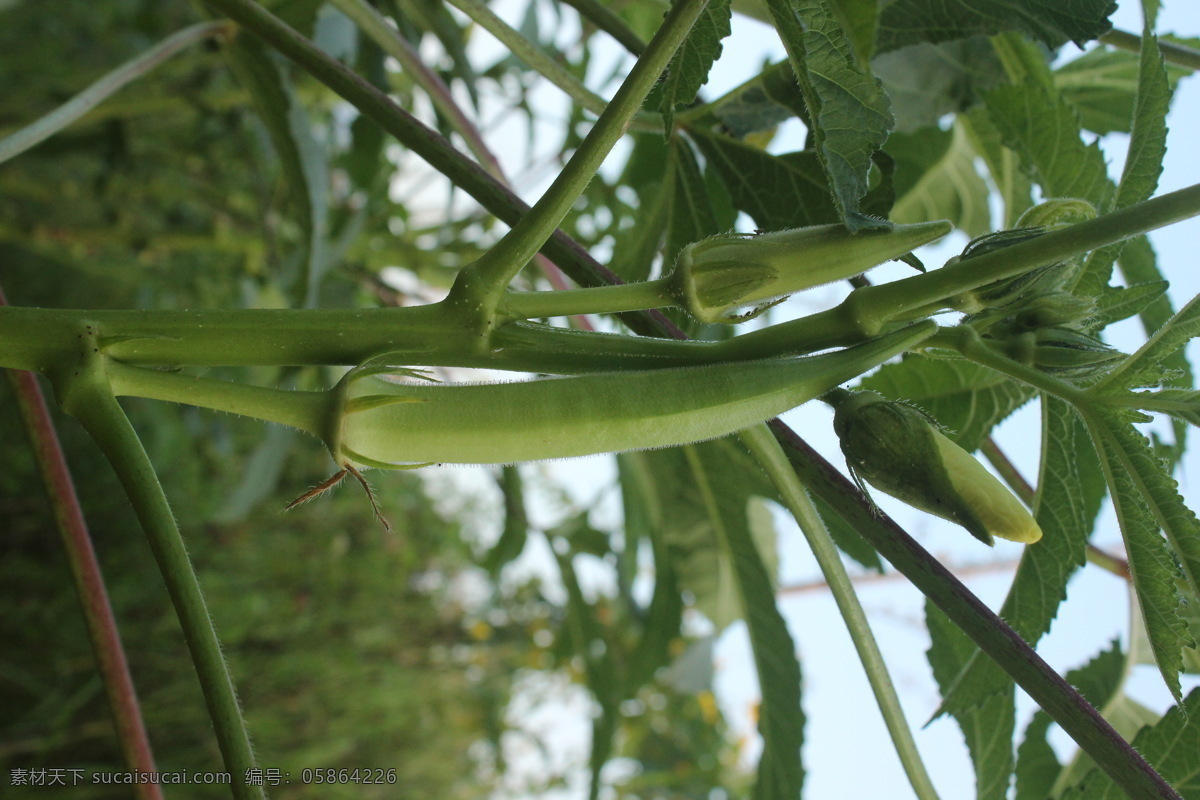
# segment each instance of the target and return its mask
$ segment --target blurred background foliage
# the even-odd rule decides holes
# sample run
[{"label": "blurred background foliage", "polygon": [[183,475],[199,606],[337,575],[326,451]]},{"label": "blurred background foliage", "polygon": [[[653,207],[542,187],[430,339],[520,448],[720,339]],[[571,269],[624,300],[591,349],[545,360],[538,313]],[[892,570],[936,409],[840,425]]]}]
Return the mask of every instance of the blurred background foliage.
[{"label": "blurred background foliage", "polygon": [[[645,611],[627,590],[611,598],[548,592],[536,578],[501,581],[503,567],[520,553],[530,532],[511,490],[505,537],[478,568],[472,564],[482,538],[471,522],[435,513],[426,483],[416,474],[388,475],[374,486],[394,530],[386,533],[372,520],[359,487],[348,485],[285,515],[285,502],[327,476],[328,460],[317,443],[257,424],[192,409],[126,402],[178,515],[239,690],[261,765],[298,775],[303,768],[395,768],[398,786],[269,786],[274,797],[479,797],[511,783],[506,753],[519,722],[508,711],[515,690],[537,693],[537,674],[585,682],[596,640],[606,644],[605,670],[615,665],[598,723],[630,767],[615,787],[619,797],[708,797],[712,787],[746,785],[710,692],[680,689],[654,677],[656,666],[685,649],[676,624],[648,662],[637,638]],[[0,282],[14,305],[77,308],[206,308],[373,305],[406,302],[405,294],[379,278],[384,267],[404,265],[420,286],[441,286],[492,237],[493,220],[471,207],[443,225],[416,218],[391,188],[398,165],[414,161],[291,67],[242,36],[228,48],[210,42],[173,59],[96,109],[87,119],[0,167]],[[0,745],[0,768],[124,770],[63,553],[7,384],[0,384]],[[184,642],[142,534],[108,466],[74,421],[62,417],[60,429],[125,643],[160,770],[216,770],[221,763]],[[169,34],[204,18],[196,5],[180,0],[0,2],[0,135],[22,126]],[[469,33],[437,2],[381,3],[414,43],[431,30],[450,56],[438,65],[446,81],[505,82],[515,114],[533,116],[524,94],[535,76],[510,60],[476,75],[461,55]],[[308,0],[266,4],[408,105],[413,91],[403,75],[385,70],[381,52]],[[574,560],[609,551],[608,533],[589,529],[559,532],[559,565],[572,584]],[[325,370],[209,370],[268,385],[325,386],[337,377]],[[609,234],[621,219],[590,214],[586,198],[569,230],[587,245]],[[53,789],[55,798],[125,797],[125,789],[83,786]],[[603,181],[595,181],[587,197],[632,214]],[[567,770],[543,770],[534,781],[536,791],[567,785]],[[228,790],[191,785],[167,795],[220,798]],[[626,590],[638,574],[636,553],[616,565]],[[295,149],[277,135],[286,123]]]}]

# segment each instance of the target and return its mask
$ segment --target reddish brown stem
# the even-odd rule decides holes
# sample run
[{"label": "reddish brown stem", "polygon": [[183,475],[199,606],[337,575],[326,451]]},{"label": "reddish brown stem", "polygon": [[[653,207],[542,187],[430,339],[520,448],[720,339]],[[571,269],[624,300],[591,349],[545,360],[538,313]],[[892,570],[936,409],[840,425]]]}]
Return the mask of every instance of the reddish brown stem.
[{"label": "reddish brown stem", "polygon": [[[131,771],[155,772],[155,764],[133,683],[101,572],[67,464],[43,393],[34,373],[6,369],[42,476],[64,546],[73,580],[80,598],[86,624],[113,716],[119,743],[125,762]],[[135,796],[143,800],[163,800],[158,784],[134,784]],[[0,288],[0,305],[8,304]]]}]

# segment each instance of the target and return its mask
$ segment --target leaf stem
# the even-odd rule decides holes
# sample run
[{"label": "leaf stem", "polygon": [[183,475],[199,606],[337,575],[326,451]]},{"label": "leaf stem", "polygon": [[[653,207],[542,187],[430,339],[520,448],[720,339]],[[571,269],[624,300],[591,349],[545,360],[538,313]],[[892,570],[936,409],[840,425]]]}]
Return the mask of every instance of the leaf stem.
[{"label": "leaf stem", "polygon": [[915,793],[920,800],[937,800],[938,796],[926,771],[881,653],[838,551],[824,523],[779,444],[765,425],[758,425],[739,433],[739,437],[769,476],[804,534],[816,558],[852,639],[899,757]]},{"label": "leaf stem", "polygon": [[636,33],[611,9],[596,0],[561,0],[564,4],[573,7],[583,18],[610,35],[632,55],[641,57],[647,46]]},{"label": "leaf stem", "polygon": [[[511,27],[480,0],[448,0],[449,4],[461,11],[498,40],[514,55],[564,92],[579,106],[598,116],[603,113],[607,105],[604,99],[591,91],[555,60],[550,57],[536,44]],[[345,0],[337,0],[339,5]]]},{"label": "leaf stem", "polygon": [[490,328],[498,306],[509,283],[551,236],[593,177],[612,147],[624,134],[625,130],[707,4],[708,0],[681,0],[671,7],[643,56],[639,59],[563,170],[543,195],[507,235],[479,259],[460,273],[448,299],[476,314],[484,331]]},{"label": "leaf stem", "polygon": [[927,347],[951,349],[975,363],[1028,384],[1033,387],[1069,402],[1077,408],[1089,402],[1090,397],[1087,392],[1053,377],[1032,366],[1021,363],[999,353],[970,326],[962,325],[953,327],[942,327],[923,344]]},{"label": "leaf stem", "polygon": [[132,81],[144,75],[188,46],[209,37],[227,34],[231,26],[223,22],[207,22],[194,25],[177,32],[145,52],[111,71],[63,104],[29,125],[0,140],[0,164],[29,149],[77,121],[99,104]]},{"label": "leaf stem", "polygon": [[82,359],[72,368],[57,370],[51,377],[63,408],[82,423],[112,465],[142,525],[175,608],[200,681],[227,771],[231,774],[234,797],[238,800],[264,799],[262,789],[246,783],[247,772],[256,766],[247,730],[224,657],[194,571],[167,500],[138,436],[108,387],[104,369],[105,358],[92,350],[94,334],[85,333]]},{"label": "leaf stem", "polygon": [[[1195,71],[1200,71],[1200,50],[1183,45],[1159,39],[1158,46],[1165,60],[1169,63]],[[1140,52],[1142,36],[1132,33],[1115,29],[1099,37],[1100,41],[1120,49],[1136,53]]]}]

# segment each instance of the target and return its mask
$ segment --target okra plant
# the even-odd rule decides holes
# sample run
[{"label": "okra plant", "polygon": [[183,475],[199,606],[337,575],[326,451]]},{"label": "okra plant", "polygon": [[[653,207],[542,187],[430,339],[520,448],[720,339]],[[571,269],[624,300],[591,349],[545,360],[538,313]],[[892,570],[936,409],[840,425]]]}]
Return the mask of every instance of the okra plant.
[{"label": "okra plant", "polygon": [[[595,702],[586,794],[800,797],[806,748],[800,663],[776,594],[774,530],[764,537],[757,500],[774,501],[794,516],[847,625],[914,796],[939,797],[874,639],[847,568],[899,572],[927,597],[930,669],[967,745],[979,799],[1194,796],[1200,692],[1184,690],[1200,668],[1200,525],[1174,480],[1200,409],[1185,346],[1200,329],[1200,306],[1169,283],[1188,274],[1188,253],[1156,254],[1145,234],[1200,216],[1200,185],[1159,190],[1167,144],[1190,134],[1190,119],[1166,123],[1174,89],[1200,66],[1200,41],[1159,34],[1159,3],[1143,0],[1137,31],[1115,29],[1111,0],[1079,0],[1067,10],[1029,0],[951,8],[928,0],[876,4],[810,0],[291,1],[81,3],[77,15],[22,1],[0,8],[11,51],[69,29],[78,57],[43,75],[14,54],[0,119],[0,279],[12,305],[0,307],[0,356],[36,448],[78,587],[127,770],[156,770],[108,602],[31,374],[43,377],[61,411],[81,424],[110,463],[143,528],[187,642],[233,797],[272,794],[270,748],[233,691],[254,677],[230,673],[184,540],[201,534],[159,484],[158,436],[203,424],[222,443],[235,415],[264,423],[236,483],[259,488],[226,522],[279,495],[294,497],[283,523],[308,515],[347,475],[366,489],[361,523],[392,517],[388,485],[466,463],[494,469],[505,496],[504,534],[480,563],[494,579],[496,614],[507,612],[499,578],[536,529],[548,536],[566,595],[556,628],[522,640],[529,661],[584,683]],[[706,732],[722,724],[684,611],[704,615],[717,633],[739,617],[748,628],[759,682],[761,754],[751,777],[712,752],[732,745],[718,735],[677,745],[684,770],[655,767],[667,726],[652,724],[643,697],[667,689],[689,697]],[[1133,607],[1130,639],[1063,678],[1035,653],[1081,569],[1118,573]],[[987,546],[997,537],[1025,544],[1002,608],[995,614],[877,505],[877,491],[955,524]],[[609,453],[615,462],[624,523],[600,533],[582,513],[556,527],[530,527],[520,464]],[[548,189],[520,196],[512,132],[490,135],[497,100],[531,126],[549,116],[529,87],[550,84],[568,105]],[[705,88],[733,29],[767,25],[786,55],[725,92]],[[1027,404],[1041,416],[1039,474],[1021,476],[998,425]],[[1125,696],[1124,680],[1138,662],[1154,663],[1175,704],[1160,715]],[[832,405],[840,452],[822,454],[779,418],[821,420],[810,405]],[[619,590],[592,599],[581,589],[574,561],[599,554]],[[1092,544],[1104,504],[1114,509],[1123,553]],[[503,770],[501,728],[480,726],[493,755],[475,757],[479,775]],[[289,458],[329,477],[311,488],[280,477]],[[1052,720],[1079,746],[1064,764],[1046,738]],[[1113,340],[1109,325],[1136,318],[1146,334],[1133,346]],[[1016,686],[1040,708],[1019,730]],[[637,779],[614,779],[606,763],[638,763]],[[510,379],[471,380],[463,367],[515,373]],[[10,782],[46,765],[16,756]],[[327,767],[367,770],[344,748]],[[650,600],[632,587],[653,561]],[[807,134],[791,143],[780,126],[796,118]],[[380,531],[379,547],[405,547],[402,535]],[[620,64],[598,79],[597,60]]]}]

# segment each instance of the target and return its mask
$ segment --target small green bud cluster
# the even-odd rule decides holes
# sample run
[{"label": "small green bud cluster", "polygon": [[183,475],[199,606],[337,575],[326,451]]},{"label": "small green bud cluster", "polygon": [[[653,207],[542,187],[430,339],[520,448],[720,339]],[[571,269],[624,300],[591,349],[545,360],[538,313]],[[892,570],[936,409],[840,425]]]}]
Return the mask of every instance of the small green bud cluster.
[{"label": "small green bud cluster", "polygon": [[927,415],[910,405],[889,400],[874,392],[838,393],[831,399],[836,405],[834,426],[849,468],[858,479],[914,507],[959,524],[984,543],[992,546],[995,536],[1027,544],[1038,542],[1043,533],[1028,510],[1003,484],[968,453],[944,435]]},{"label": "small green bud cluster", "polygon": [[[788,295],[837,280],[853,277],[890,260],[905,259],[913,249],[942,237],[952,230],[950,222],[938,221],[852,232],[840,223],[758,234],[725,233],[688,245],[680,253],[672,273],[666,279],[668,289],[675,301],[695,318],[706,323],[736,323],[754,317]],[[749,313],[733,313],[748,308]]]},{"label": "small green bud cluster", "polygon": [[[972,326],[986,339],[997,343],[1010,357],[1060,377],[1075,378],[1095,377],[1124,356],[1084,330],[1096,310],[1093,298],[1074,295],[1069,289],[1079,265],[1078,259],[1044,266],[1019,276],[980,288],[959,300],[958,307],[970,312],[963,322]],[[1095,210],[1088,202],[1072,199],[1054,199],[1035,206],[1023,214],[1015,229],[985,235],[971,242],[958,260],[965,260],[1040,236],[1045,232],[1094,218]]]}]

